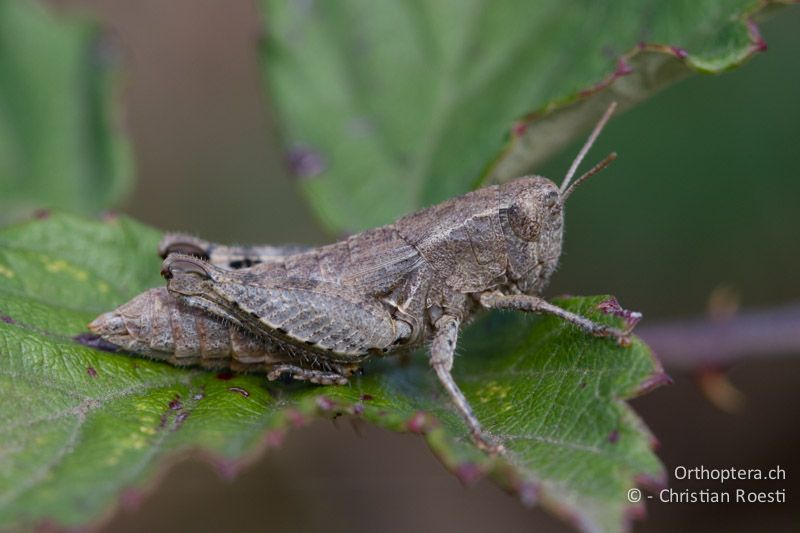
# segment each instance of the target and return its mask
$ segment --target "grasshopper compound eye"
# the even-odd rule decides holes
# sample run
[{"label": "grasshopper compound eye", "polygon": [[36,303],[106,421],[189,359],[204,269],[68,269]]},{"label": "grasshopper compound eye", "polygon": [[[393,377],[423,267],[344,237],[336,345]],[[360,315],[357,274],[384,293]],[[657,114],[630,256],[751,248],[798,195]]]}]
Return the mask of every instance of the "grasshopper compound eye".
[{"label": "grasshopper compound eye", "polygon": [[530,242],[536,241],[540,236],[549,214],[555,209],[560,213],[561,209],[558,191],[553,183],[543,182],[535,186],[521,191],[515,198],[508,211],[509,224],[514,234],[520,238]]},{"label": "grasshopper compound eye", "polygon": [[560,196],[556,190],[550,190],[545,193],[543,199],[543,203],[546,208],[550,209],[557,208],[560,203]]}]

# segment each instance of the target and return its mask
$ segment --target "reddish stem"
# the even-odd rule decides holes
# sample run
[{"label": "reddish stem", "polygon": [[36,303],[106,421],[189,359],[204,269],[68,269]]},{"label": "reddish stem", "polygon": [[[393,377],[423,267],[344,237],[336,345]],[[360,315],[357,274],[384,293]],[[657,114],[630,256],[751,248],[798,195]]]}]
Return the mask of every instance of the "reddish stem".
[{"label": "reddish stem", "polygon": [[635,333],[647,342],[666,366],[674,368],[692,368],[700,366],[722,366],[747,358],[800,354],[800,304],[792,304],[781,307],[759,310],[747,310],[725,319],[701,318],[663,322],[650,325],[642,324]]}]

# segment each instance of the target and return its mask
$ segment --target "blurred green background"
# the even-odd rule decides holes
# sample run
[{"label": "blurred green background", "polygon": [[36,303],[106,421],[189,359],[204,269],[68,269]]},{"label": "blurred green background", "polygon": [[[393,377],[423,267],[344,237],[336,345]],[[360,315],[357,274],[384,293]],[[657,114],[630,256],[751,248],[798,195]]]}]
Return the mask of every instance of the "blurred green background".
[{"label": "blurred green background", "polygon": [[[797,264],[800,259],[800,104],[800,9],[785,9],[761,27],[770,49],[739,70],[718,77],[694,76],[614,119],[591,153],[590,162],[613,150],[621,155],[613,167],[582,187],[569,201],[563,262],[548,295],[615,293],[625,306],[644,311],[646,321],[704,313],[710,292],[724,284],[740,294],[744,306],[766,306],[798,300]],[[270,103],[264,101],[255,40],[260,36],[254,7],[249,1],[55,1],[63,9],[85,8],[111,29],[110,44],[127,63],[124,97],[125,122],[132,139],[137,178],[121,211],[164,230],[183,230],[226,242],[322,243],[335,238],[318,227],[286,170]],[[148,497],[117,514],[104,526],[110,531],[245,528],[345,531],[484,530],[500,528],[505,531],[568,530],[564,524],[538,510],[527,510],[486,482],[467,490],[440,467],[419,438],[385,433],[344,419],[335,423],[321,422],[291,434],[282,450],[269,453],[233,482],[221,479],[205,464],[191,461],[177,465]],[[662,442],[660,455],[668,466],[784,466],[790,474],[786,489],[797,488],[799,428],[795,425],[800,366],[795,359],[744,362],[732,370],[731,379],[749,398],[744,412],[734,416],[717,411],[696,391],[690,375],[673,374],[676,384],[635,401],[634,405]],[[789,504],[767,506],[649,505],[649,518],[639,530],[700,530],[710,526],[740,531],[788,529],[797,507]],[[560,180],[579,147],[579,140],[536,172]]]}]

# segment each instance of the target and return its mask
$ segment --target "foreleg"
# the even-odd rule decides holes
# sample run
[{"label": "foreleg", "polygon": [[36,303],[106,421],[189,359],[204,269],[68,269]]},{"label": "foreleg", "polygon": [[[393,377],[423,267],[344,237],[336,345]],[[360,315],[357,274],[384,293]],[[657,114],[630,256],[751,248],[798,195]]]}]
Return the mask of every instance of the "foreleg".
[{"label": "foreleg", "polygon": [[508,295],[498,292],[490,292],[481,295],[480,302],[482,306],[492,309],[509,309],[529,312],[550,314],[558,317],[578,327],[584,331],[595,336],[604,337],[613,337],[621,344],[627,344],[630,340],[630,331],[616,328],[595,322],[587,318],[554,305],[539,297],[528,295]]}]

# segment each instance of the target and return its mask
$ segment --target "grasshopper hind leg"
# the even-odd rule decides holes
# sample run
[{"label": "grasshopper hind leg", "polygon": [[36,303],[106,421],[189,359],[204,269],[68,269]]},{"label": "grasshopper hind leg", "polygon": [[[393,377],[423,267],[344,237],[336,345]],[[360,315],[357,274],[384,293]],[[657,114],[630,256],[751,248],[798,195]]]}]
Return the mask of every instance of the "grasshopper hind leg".
[{"label": "grasshopper hind leg", "polygon": [[167,233],[158,245],[158,254],[163,259],[172,254],[183,254],[199,258],[221,268],[232,270],[250,267],[259,264],[280,261],[291,255],[307,251],[308,247],[294,245],[282,246],[259,245],[255,246],[229,246],[215,243],[184,234],[176,233]]}]

